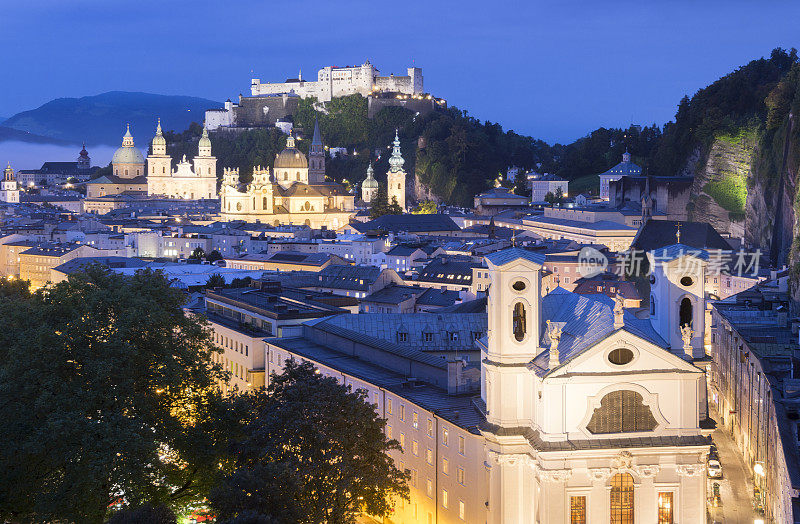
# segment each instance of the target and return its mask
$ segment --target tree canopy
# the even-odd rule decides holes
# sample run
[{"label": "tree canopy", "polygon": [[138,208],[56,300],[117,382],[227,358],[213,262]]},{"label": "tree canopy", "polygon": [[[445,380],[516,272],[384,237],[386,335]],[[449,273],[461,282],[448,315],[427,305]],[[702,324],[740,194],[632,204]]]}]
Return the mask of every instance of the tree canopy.
[{"label": "tree canopy", "polygon": [[272,376],[266,393],[259,396],[257,415],[244,431],[245,437],[234,445],[235,469],[210,493],[211,504],[221,523],[270,522],[315,524],[321,522],[336,524],[352,523],[364,511],[375,516],[387,515],[391,508],[390,496],[408,497],[405,474],[397,469],[387,451],[399,450],[399,443],[384,436],[385,420],[381,418],[363,390],[352,391],[334,378],[320,375],[311,363],[286,360],[283,374]]},{"label": "tree canopy", "polygon": [[5,326],[0,332],[0,404],[5,422],[0,427],[0,518],[18,521],[104,522],[112,504],[139,505],[146,502],[183,509],[201,501],[218,470],[227,432],[219,429],[229,415],[214,381],[225,377],[219,367],[209,365],[210,354],[215,350],[203,320],[183,314],[184,293],[172,288],[163,274],[146,270],[126,278],[97,265],[62,282],[30,293],[16,284],[0,284],[0,314]]}]

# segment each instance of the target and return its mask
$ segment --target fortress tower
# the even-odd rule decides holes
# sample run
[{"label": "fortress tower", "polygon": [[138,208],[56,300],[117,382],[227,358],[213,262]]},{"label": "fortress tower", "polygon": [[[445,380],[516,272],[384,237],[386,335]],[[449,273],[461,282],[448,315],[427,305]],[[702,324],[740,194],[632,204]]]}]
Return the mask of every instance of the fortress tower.
[{"label": "fortress tower", "polygon": [[405,198],[406,192],[406,173],[403,168],[405,162],[401,154],[399,135],[396,129],[396,135],[393,144],[393,149],[392,154],[389,160],[390,167],[387,176],[388,191],[387,191],[389,205],[395,199],[400,207],[405,213],[406,207],[406,202]]}]

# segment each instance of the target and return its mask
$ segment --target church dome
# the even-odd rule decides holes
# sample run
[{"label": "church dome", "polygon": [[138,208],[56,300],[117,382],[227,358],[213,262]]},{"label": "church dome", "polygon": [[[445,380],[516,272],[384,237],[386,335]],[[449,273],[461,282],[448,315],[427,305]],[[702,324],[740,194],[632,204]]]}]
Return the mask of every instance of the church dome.
[{"label": "church dome", "polygon": [[299,150],[295,146],[295,139],[291,134],[287,140],[286,148],[281,151],[276,157],[273,167],[275,169],[287,169],[308,168],[308,162],[306,156]]},{"label": "church dome", "polygon": [[163,135],[162,129],[161,127],[160,118],[159,118],[155,137],[153,138],[152,143],[153,147],[160,146],[166,146],[166,141]]},{"label": "church dome", "polygon": [[366,189],[378,189],[378,182],[374,179],[373,174],[373,169],[371,163],[370,164],[367,171],[367,178],[363,181],[362,187]]},{"label": "church dome", "polygon": [[144,164],[145,162],[144,157],[140,151],[135,148],[132,135],[130,134],[129,125],[122,142],[122,146],[116,150],[112,158],[112,164]]},{"label": "church dome", "polygon": [[202,150],[202,149],[206,148],[210,150],[211,148],[211,142],[209,137],[207,128],[204,127],[202,135],[198,143],[198,147]]}]

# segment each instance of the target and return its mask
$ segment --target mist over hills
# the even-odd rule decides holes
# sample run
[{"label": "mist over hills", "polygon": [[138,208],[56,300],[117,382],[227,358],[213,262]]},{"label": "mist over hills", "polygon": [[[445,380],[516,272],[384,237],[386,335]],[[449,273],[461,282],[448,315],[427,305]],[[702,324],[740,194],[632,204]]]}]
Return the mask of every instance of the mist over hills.
[{"label": "mist over hills", "polygon": [[46,103],[37,108],[16,114],[3,121],[0,128],[10,128],[23,134],[15,136],[6,131],[0,132],[0,140],[18,140],[25,141],[26,133],[55,140],[59,143],[79,144],[85,141],[89,145],[118,145],[128,123],[136,141],[143,145],[152,137],[155,129],[156,119],[160,117],[165,130],[185,130],[191,122],[203,122],[205,110],[223,105],[208,99],[187,96],[165,95],[137,92],[113,91],[96,95],[77,98],[59,98]]}]

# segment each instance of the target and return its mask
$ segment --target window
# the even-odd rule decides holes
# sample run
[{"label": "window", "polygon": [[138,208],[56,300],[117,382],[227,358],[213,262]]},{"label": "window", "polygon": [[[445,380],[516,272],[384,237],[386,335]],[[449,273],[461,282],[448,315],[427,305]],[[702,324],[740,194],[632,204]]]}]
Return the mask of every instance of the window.
[{"label": "window", "polygon": [[442,505],[446,510],[449,506],[449,494],[447,490],[443,488],[442,493]]},{"label": "window", "polygon": [[633,352],[627,348],[616,348],[610,352],[608,356],[608,360],[613,364],[618,365],[624,365],[629,363],[633,360],[634,356]]},{"label": "window", "polygon": [[418,472],[416,469],[412,469],[411,472],[411,483],[415,488],[418,484]]},{"label": "window", "polygon": [[512,325],[512,329],[516,340],[520,342],[524,339],[526,331],[526,314],[524,306],[521,302],[517,302],[513,308]]},{"label": "window", "polygon": [[655,298],[652,294],[650,297],[650,315],[655,317],[656,313],[656,305]]},{"label": "window", "polygon": [[628,390],[621,390],[609,393],[602,398],[600,407],[595,409],[593,413],[587,428],[592,434],[618,433],[652,431],[658,425],[650,409],[643,401],[642,395],[637,392]]},{"label": "window", "polygon": [[414,429],[418,429],[419,423],[418,418],[418,414],[417,412],[413,412],[412,417],[412,427],[413,425]]},{"label": "window", "polygon": [[457,471],[457,482],[462,485],[466,484],[465,483],[465,471],[464,469],[459,467]]},{"label": "window", "polygon": [[398,341],[401,342],[407,342],[408,338],[408,333],[403,332],[399,332],[398,335]]},{"label": "window", "polygon": [[458,339],[458,333],[456,332],[448,332],[449,340],[452,341],[457,341]]},{"label": "window", "polygon": [[418,441],[414,440],[412,442],[412,452],[416,457],[418,454]]},{"label": "window", "polygon": [[426,453],[426,459],[429,465],[434,465],[433,452],[431,448],[427,448]]},{"label": "window", "polygon": [[627,473],[614,475],[611,480],[610,506],[611,520],[611,524],[634,524],[634,494],[633,477]]},{"label": "window", "polygon": [[586,524],[586,496],[572,496],[570,499],[570,524]]},{"label": "window", "polygon": [[449,434],[447,429],[443,429],[442,436],[442,442],[443,446],[447,447],[448,445],[448,438]]},{"label": "window", "polygon": [[392,427],[389,425],[387,425],[386,428],[386,433],[387,439],[391,439],[392,437]]},{"label": "window", "polygon": [[427,419],[427,435],[432,438],[433,436],[433,422],[431,419]]},{"label": "window", "polygon": [[442,461],[442,472],[446,475],[450,474],[449,473],[449,461],[447,458],[443,458]]},{"label": "window", "polygon": [[401,449],[404,451],[405,451],[405,437],[404,433],[401,433],[400,436],[400,441],[399,439]]},{"label": "window", "polygon": [[390,414],[392,414],[392,400],[393,399],[389,398],[386,400],[387,412]]},{"label": "window", "polygon": [[433,333],[427,332],[425,333],[423,333],[423,340],[426,342],[432,342],[433,340]]},{"label": "window", "polygon": [[525,283],[522,281],[517,281],[511,286],[514,290],[519,292],[523,291],[526,287]]},{"label": "window", "polygon": [[426,486],[427,488],[427,495],[432,498],[433,496],[433,484],[432,480],[428,477]]},{"label": "window", "polygon": [[463,436],[459,436],[458,446],[458,450],[459,454],[464,455],[465,453],[465,439]]},{"label": "window", "polygon": [[679,308],[679,327],[692,324],[693,310],[691,301],[688,297],[682,299]]},{"label": "window", "polygon": [[400,419],[403,421],[405,421],[405,407],[402,403],[400,406]]},{"label": "window", "polygon": [[673,524],[673,492],[660,492],[658,495],[658,524]]},{"label": "window", "polygon": [[462,520],[466,520],[465,513],[465,504],[463,500],[459,500],[459,518]]}]

